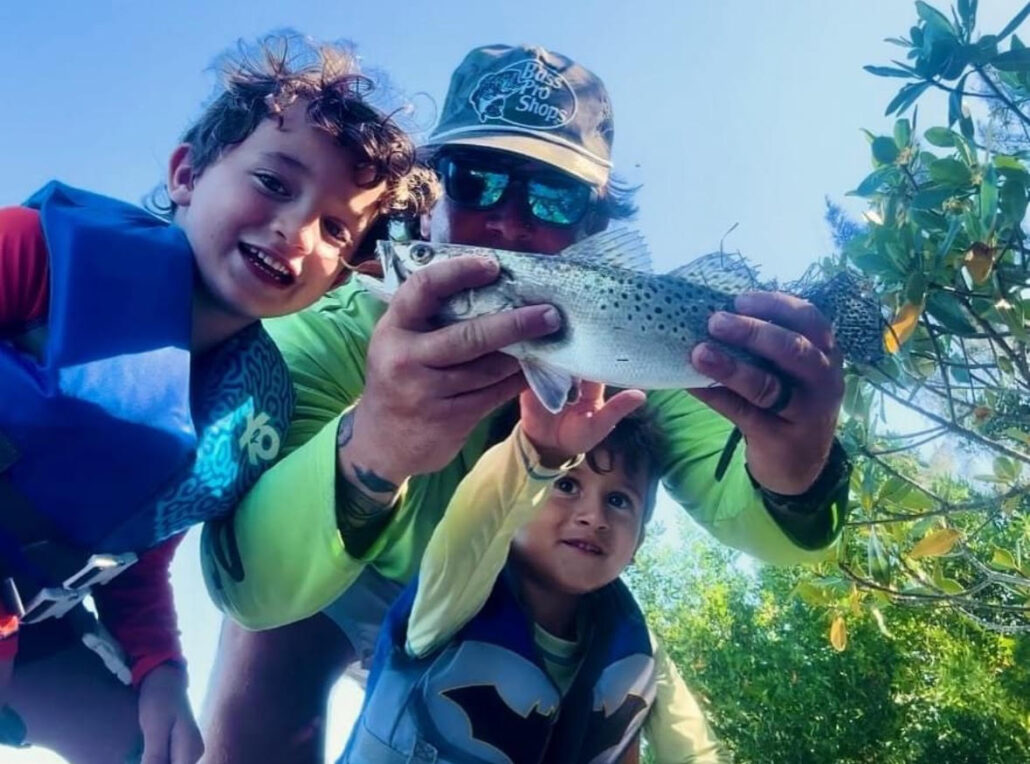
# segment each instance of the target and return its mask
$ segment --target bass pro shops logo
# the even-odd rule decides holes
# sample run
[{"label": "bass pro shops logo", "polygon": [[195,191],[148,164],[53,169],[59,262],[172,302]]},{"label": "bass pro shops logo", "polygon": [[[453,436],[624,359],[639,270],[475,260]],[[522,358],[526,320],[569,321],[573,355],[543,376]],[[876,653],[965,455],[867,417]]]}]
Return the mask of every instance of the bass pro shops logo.
[{"label": "bass pro shops logo", "polygon": [[530,58],[511,64],[500,70],[483,76],[470,95],[469,99],[481,122],[497,121],[532,129],[557,129],[569,123],[575,115],[577,106],[576,96],[568,81],[559,73],[538,59]]}]

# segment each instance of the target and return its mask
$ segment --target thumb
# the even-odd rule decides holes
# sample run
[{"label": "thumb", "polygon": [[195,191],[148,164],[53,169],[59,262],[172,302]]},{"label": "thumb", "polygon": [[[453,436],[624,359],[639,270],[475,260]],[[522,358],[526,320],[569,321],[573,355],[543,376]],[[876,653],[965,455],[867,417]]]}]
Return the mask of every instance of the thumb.
[{"label": "thumb", "polygon": [[170,720],[166,717],[155,719],[149,717],[140,719],[143,736],[143,751],[140,760],[140,764],[170,764],[169,753],[170,746],[169,742]]},{"label": "thumb", "polygon": [[171,730],[170,753],[170,764],[195,764],[204,753],[204,745],[200,732],[192,718],[180,716]]},{"label": "thumb", "polygon": [[591,420],[592,432],[598,443],[611,432],[620,421],[644,404],[646,400],[646,394],[640,390],[624,390],[611,397],[594,415]]}]

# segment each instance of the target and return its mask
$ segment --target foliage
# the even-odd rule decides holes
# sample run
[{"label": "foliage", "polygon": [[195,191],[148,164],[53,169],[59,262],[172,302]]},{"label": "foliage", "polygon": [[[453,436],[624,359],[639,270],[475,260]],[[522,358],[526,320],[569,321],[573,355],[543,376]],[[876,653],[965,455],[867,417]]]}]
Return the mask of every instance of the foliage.
[{"label": "foliage", "polygon": [[[648,617],[688,684],[705,706],[711,723],[737,762],[856,763],[896,764],[918,762],[1005,763],[1030,760],[1030,635],[1008,636],[985,631],[950,609],[923,611],[892,605],[886,597],[875,597],[875,607],[860,607],[860,589],[841,577],[832,583],[851,604],[843,610],[827,609],[801,571],[767,567],[754,571],[735,562],[735,553],[699,537],[690,545],[646,544],[627,577]],[[826,639],[835,620],[847,633],[847,650],[838,652]]]},{"label": "foliage", "polygon": [[[870,608],[881,593],[898,602],[948,608],[984,626],[1003,632],[1030,630],[1030,368],[1030,256],[1024,226],[1030,192],[1030,53],[1015,32],[1030,15],[1029,3],[998,33],[975,36],[977,1],[961,0],[948,16],[923,2],[916,2],[918,21],[907,37],[889,40],[906,50],[905,61],[865,68],[875,75],[909,80],[887,107],[887,115],[904,113],[932,88],[948,92],[948,123],[919,131],[916,112],[897,119],[889,136],[868,132],[873,170],[851,193],[868,201],[864,225],[857,227],[834,205],[828,215],[840,253],[823,264],[828,271],[844,268],[860,271],[893,314],[884,336],[889,358],[875,367],[848,370],[843,440],[856,459],[852,488],[852,510],[836,565],[824,565],[807,584],[812,597],[837,610],[848,607],[849,587],[833,588],[841,576],[859,587],[858,608]],[[986,104],[983,121],[976,125],[970,103]]]}]

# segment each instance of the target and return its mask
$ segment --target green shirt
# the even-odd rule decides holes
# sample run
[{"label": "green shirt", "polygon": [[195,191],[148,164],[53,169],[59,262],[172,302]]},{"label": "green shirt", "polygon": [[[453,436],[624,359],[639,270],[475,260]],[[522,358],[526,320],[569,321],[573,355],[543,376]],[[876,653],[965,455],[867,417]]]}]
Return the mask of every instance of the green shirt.
[{"label": "green shirt", "polygon": [[[247,628],[272,628],[313,615],[334,601],[370,563],[384,576],[405,583],[417,572],[421,556],[457,485],[492,442],[491,427],[497,414],[487,418],[473,432],[455,459],[440,472],[412,477],[403,488],[393,516],[376,541],[360,556],[352,556],[346,549],[336,524],[336,432],[340,415],[358,401],[364,386],[365,358],[374,324],[386,307],[356,285],[347,284],[304,312],[265,323],[289,365],[297,394],[295,413],[283,452],[286,456],[259,480],[232,517],[206,525],[202,545],[203,568],[208,587],[217,605]],[[647,403],[666,439],[667,451],[663,470],[665,487],[696,521],[720,541],[768,562],[786,564],[823,560],[826,551],[800,548],[770,514],[744,468],[744,449],[738,449],[721,483],[712,477],[732,424],[683,391],[650,392]],[[826,545],[838,534],[844,513],[835,510]],[[815,510],[831,513],[829,505]]]}]

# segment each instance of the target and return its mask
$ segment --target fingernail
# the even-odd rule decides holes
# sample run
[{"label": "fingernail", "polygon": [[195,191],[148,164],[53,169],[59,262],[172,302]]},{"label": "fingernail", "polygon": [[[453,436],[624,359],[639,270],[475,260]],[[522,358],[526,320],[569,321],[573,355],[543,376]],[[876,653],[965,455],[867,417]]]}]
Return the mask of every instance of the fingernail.
[{"label": "fingernail", "polygon": [[703,363],[708,364],[716,364],[720,359],[719,354],[706,344],[702,344],[698,352],[698,360]]},{"label": "fingernail", "polygon": [[751,293],[746,293],[736,297],[735,304],[736,309],[742,312],[747,312],[756,308],[756,301],[755,296]]},{"label": "fingernail", "polygon": [[493,258],[481,255],[477,255],[482,268],[489,273],[495,273],[499,268],[499,262]]},{"label": "fingernail", "polygon": [[558,311],[554,308],[550,306],[542,315],[542,316],[546,326],[551,329],[557,329],[561,324],[561,317]]},{"label": "fingernail", "polygon": [[709,320],[708,325],[710,333],[724,333],[730,330],[733,324],[733,318],[726,312],[719,311],[713,314]]}]

